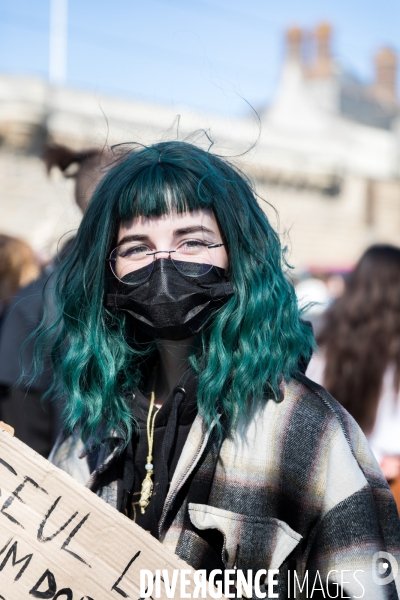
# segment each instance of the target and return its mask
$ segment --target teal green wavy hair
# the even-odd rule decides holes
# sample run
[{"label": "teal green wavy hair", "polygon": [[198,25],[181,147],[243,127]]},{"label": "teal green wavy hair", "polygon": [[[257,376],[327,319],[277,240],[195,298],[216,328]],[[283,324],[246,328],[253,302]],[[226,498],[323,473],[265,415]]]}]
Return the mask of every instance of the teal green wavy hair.
[{"label": "teal green wavy hair", "polygon": [[223,159],[188,143],[175,141],[156,144],[131,153],[108,173],[97,188],[80,225],[73,250],[58,269],[54,291],[57,317],[51,325],[42,327],[36,346],[36,356],[43,355],[43,348],[50,345],[56,383],[66,396],[65,425],[69,433],[79,424],[84,438],[95,436],[101,423],[109,430],[116,428],[126,441],[132,433],[132,418],[124,394],[140,384],[143,361],[156,349],[153,343],[144,344],[128,338],[125,313],[104,308],[103,301],[108,268],[105,260],[114,246],[120,222],[139,216],[160,216],[175,210],[179,213],[211,208],[219,224],[229,255],[229,273],[235,292],[226,304],[215,313],[203,331],[199,348],[190,360],[198,376],[198,407],[208,427],[218,414],[225,416],[217,424],[218,434],[231,429],[238,414],[250,415],[256,406],[272,397],[279,398],[280,381],[296,375],[300,359],[310,357],[313,345],[312,331],[300,318],[293,286],[285,275],[286,265],[279,238],[258,203],[252,185],[241,172]]}]

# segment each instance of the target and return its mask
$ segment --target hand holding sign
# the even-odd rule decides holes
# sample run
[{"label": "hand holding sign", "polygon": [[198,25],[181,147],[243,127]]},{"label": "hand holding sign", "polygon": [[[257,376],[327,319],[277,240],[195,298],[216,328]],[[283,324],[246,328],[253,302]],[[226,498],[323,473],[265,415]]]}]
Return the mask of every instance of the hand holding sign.
[{"label": "hand holding sign", "polygon": [[8,425],[2,421],[0,421],[0,429],[2,429],[9,433],[12,436],[14,436],[14,428],[9,425]]}]

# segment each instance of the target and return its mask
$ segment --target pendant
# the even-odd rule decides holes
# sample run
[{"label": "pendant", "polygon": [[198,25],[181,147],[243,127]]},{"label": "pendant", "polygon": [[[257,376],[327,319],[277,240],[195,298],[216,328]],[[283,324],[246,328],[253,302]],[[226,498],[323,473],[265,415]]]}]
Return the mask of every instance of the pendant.
[{"label": "pendant", "polygon": [[142,483],[141,492],[139,503],[141,514],[145,514],[145,511],[148,506],[150,502],[153,490],[153,482],[152,480],[153,470],[148,470],[145,478]]}]

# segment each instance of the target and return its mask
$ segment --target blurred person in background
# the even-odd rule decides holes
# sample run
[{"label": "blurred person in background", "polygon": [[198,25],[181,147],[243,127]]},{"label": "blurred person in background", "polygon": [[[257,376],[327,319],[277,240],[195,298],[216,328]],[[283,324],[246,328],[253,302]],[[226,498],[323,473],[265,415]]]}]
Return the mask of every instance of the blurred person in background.
[{"label": "blurred person in background", "polygon": [[388,245],[374,245],[367,250],[346,282],[345,291],[325,313],[323,326],[316,337],[321,351],[313,356],[307,371],[307,376],[324,386],[351,414],[365,433],[383,473],[389,482],[400,477],[400,248]]},{"label": "blurred person in background", "polygon": [[323,324],[325,312],[332,302],[342,294],[344,290],[344,278],[342,273],[330,272],[314,275],[309,275],[299,280],[295,286],[299,307],[303,312],[303,317],[311,323],[315,337],[318,337],[320,331]]},{"label": "blurred person in background", "polygon": [[[101,148],[93,148],[80,151],[75,151],[64,146],[58,145],[49,145],[44,152],[44,159],[48,175],[54,167],[60,169],[67,178],[74,178],[75,182],[74,194],[76,203],[83,213],[84,213],[91,198],[98,184],[111,167],[123,157],[123,155],[107,147]],[[72,172],[71,173],[71,168],[75,168]]]},{"label": "blurred person in background", "polygon": [[[0,265],[1,281],[0,312],[4,297],[7,302],[20,286],[25,285],[15,296],[4,315],[2,328],[0,332],[0,419],[14,428],[16,436],[43,456],[48,456],[60,429],[61,404],[41,399],[51,386],[53,371],[49,360],[45,360],[42,371],[32,384],[27,387],[27,382],[30,378],[35,337],[31,338],[24,344],[28,336],[34,332],[43,317],[43,287],[58,262],[66,257],[73,246],[73,237],[64,243],[53,261],[39,274],[39,268],[33,261],[33,253],[27,245],[17,240],[10,239],[7,252],[2,250],[7,244],[1,240],[6,236],[0,236],[0,249],[1,257],[5,256]],[[78,207],[84,212],[97,185],[115,159],[110,150],[92,149],[76,152],[63,146],[53,145],[46,148],[44,159],[48,174],[54,168],[59,168],[66,176],[75,178],[75,200]],[[75,172],[69,172],[75,166]],[[15,265],[13,272],[11,265]],[[28,285],[33,279],[37,279]]]},{"label": "blurred person in background", "polygon": [[303,312],[304,318],[311,323],[313,329],[314,335],[320,330],[322,317],[331,300],[326,284],[321,280],[311,276],[308,276],[298,282],[295,288],[299,307]]},{"label": "blurred person in background", "polygon": [[37,278],[40,270],[38,262],[32,249],[29,245],[20,239],[3,234],[0,234],[0,330],[7,307],[18,290]]}]

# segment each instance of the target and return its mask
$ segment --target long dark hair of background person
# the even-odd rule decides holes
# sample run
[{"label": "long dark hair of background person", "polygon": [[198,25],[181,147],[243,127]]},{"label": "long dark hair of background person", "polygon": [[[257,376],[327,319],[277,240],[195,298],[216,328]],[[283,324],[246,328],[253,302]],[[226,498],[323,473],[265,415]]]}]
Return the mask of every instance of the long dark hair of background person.
[{"label": "long dark hair of background person", "polygon": [[324,349],[326,362],[324,382],[327,389],[349,412],[359,424],[365,433],[369,434],[374,426],[384,373],[389,364],[395,365],[395,386],[398,391],[400,382],[400,249],[390,245],[375,245],[368,249],[347,281],[345,290],[342,296],[338,298],[327,312],[322,329],[318,337],[318,342]]}]

